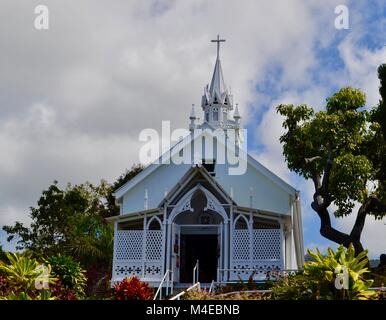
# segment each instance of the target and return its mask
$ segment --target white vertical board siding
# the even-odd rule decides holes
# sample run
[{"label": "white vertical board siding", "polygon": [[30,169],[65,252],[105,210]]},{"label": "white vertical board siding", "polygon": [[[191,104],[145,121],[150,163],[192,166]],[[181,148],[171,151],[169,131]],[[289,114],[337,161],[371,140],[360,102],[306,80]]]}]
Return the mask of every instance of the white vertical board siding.
[{"label": "white vertical board siding", "polygon": [[291,207],[288,200],[290,194],[259,172],[248,163],[247,172],[243,175],[234,175],[230,176],[228,173],[228,165],[216,165],[216,176],[215,178],[225,190],[229,193],[232,186],[234,193],[234,199],[238,206],[246,207],[250,207],[250,194],[248,191],[251,186],[253,189],[252,208],[287,215],[291,215]]},{"label": "white vertical board siding", "polygon": [[163,165],[145,178],[125,194],[123,197],[122,213],[125,214],[144,210],[144,201],[145,189],[148,189],[148,209],[156,208],[160,202],[165,198],[165,190],[171,190],[188,170],[190,169],[190,165],[177,165],[171,164],[169,165]]}]

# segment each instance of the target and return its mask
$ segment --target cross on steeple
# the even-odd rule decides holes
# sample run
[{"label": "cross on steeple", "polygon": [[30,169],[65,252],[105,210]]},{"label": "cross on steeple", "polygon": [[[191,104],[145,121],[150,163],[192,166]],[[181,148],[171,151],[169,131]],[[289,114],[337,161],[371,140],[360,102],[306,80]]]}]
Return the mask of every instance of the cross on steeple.
[{"label": "cross on steeple", "polygon": [[211,40],[211,42],[216,42],[217,44],[217,59],[219,59],[219,52],[220,46],[220,42],[224,42],[227,40],[223,39],[220,39],[220,37],[221,36],[217,35],[217,39],[215,40]]}]

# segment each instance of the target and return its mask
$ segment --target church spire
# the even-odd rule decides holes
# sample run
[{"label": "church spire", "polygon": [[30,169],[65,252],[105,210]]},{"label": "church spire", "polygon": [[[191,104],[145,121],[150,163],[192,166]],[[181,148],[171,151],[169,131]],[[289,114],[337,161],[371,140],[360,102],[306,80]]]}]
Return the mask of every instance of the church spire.
[{"label": "church spire", "polygon": [[228,120],[228,115],[229,111],[233,110],[233,102],[232,96],[229,92],[225,84],[220,58],[220,43],[225,41],[225,39],[220,39],[220,35],[217,35],[217,39],[210,41],[217,44],[217,53],[215,65],[210,85],[205,87],[204,94],[202,97],[202,101],[201,106],[205,113],[205,122],[216,128],[219,127],[227,128],[232,127],[232,121]]},{"label": "church spire", "polygon": [[209,91],[210,91],[212,97],[215,97],[216,93],[218,96],[218,98],[221,98],[222,94],[227,92],[225,91],[227,91],[224,80],[222,71],[220,58],[219,55],[220,47],[220,43],[227,41],[224,39],[220,39],[220,35],[217,35],[217,39],[215,40],[211,40],[211,42],[213,42],[217,43],[217,54],[215,66]]},{"label": "church spire", "polygon": [[226,88],[223,76],[220,59],[218,58],[217,58],[211,82],[209,91],[212,97],[216,97],[216,95],[218,99],[221,99],[222,95],[227,92],[227,88]]}]

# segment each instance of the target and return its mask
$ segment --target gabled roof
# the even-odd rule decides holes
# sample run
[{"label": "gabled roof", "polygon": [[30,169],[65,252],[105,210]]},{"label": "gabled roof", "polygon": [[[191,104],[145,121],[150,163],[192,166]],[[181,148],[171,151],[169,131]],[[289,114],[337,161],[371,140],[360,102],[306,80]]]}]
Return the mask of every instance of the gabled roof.
[{"label": "gabled roof", "polygon": [[198,164],[191,167],[175,185],[168,193],[158,206],[160,207],[166,202],[171,202],[179,193],[184,187],[186,185],[199,173],[203,176],[214,189],[221,194],[223,198],[227,200],[230,203],[237,205],[235,201],[231,197],[224,189],[208,172],[203,166]]},{"label": "gabled roof", "polygon": [[[148,165],[145,169],[132,179],[115,191],[114,195],[118,201],[126,192],[127,192],[159,168],[162,164],[162,159],[169,160],[175,155],[183,148],[189,144],[190,144],[192,140],[199,138],[202,135],[195,135],[189,134],[182,140],[173,145],[170,150],[163,155],[152,164]],[[252,155],[247,154],[247,163],[251,165],[254,169],[267,178],[280,188],[291,195],[295,196],[297,190],[264,166],[251,156]],[[211,130],[205,130],[206,133],[211,133]],[[229,140],[227,143],[231,143]]]}]

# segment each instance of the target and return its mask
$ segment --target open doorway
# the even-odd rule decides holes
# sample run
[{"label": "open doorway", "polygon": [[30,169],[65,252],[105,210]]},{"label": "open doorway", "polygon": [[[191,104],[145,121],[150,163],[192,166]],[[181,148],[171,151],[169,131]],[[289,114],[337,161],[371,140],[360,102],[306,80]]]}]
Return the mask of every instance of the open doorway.
[{"label": "open doorway", "polygon": [[181,259],[180,278],[180,282],[185,283],[193,283],[193,269],[198,259],[199,261],[199,281],[202,283],[209,283],[213,280],[216,280],[218,253],[217,245],[218,246],[218,234],[181,234]]}]

